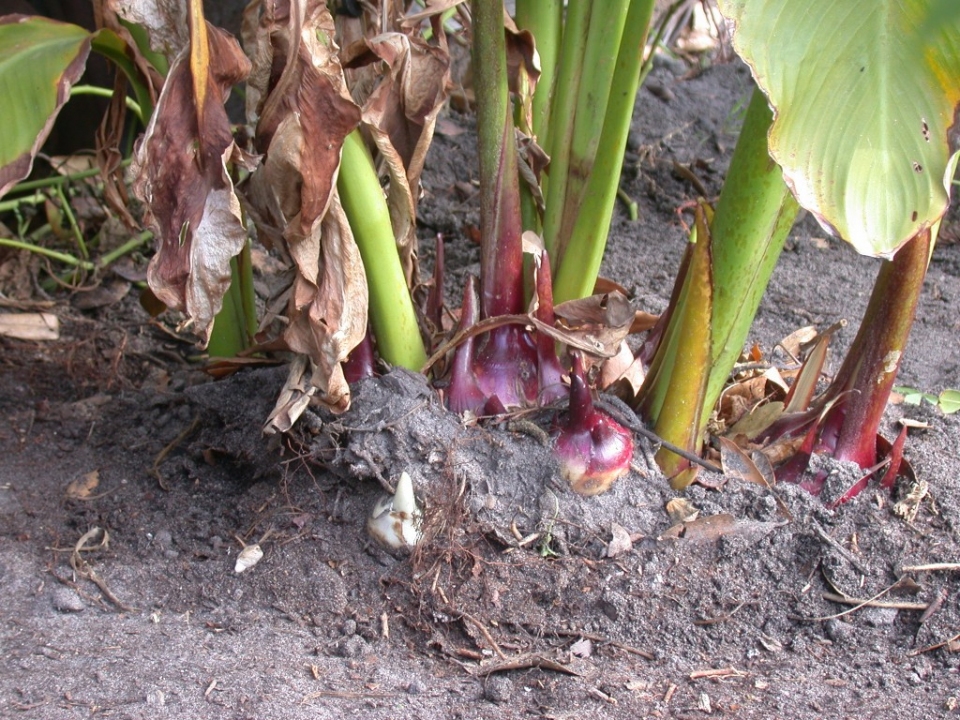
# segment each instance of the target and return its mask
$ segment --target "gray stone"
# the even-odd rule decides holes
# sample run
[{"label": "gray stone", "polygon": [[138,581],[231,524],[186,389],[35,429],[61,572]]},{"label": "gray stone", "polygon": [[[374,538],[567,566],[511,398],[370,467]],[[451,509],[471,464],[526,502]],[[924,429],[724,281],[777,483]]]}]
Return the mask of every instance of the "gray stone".
[{"label": "gray stone", "polygon": [[65,613],[82,612],[86,607],[82,599],[73,589],[61,586],[53,589],[51,596],[52,605],[56,611]]},{"label": "gray stone", "polygon": [[489,678],[486,683],[484,689],[484,698],[489,701],[500,704],[509,702],[513,695],[514,691],[514,685],[512,680],[505,676],[500,675],[496,675]]}]

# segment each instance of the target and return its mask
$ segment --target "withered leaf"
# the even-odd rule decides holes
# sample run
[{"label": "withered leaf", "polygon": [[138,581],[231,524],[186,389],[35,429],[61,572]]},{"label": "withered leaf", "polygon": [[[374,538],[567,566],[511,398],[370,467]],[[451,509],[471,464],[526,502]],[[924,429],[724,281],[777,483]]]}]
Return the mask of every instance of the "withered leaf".
[{"label": "withered leaf", "polygon": [[[204,344],[208,341],[212,324],[230,282],[230,259],[239,253],[248,238],[228,168],[229,162],[252,170],[256,161],[235,144],[223,105],[232,86],[247,75],[250,65],[232,36],[207,24],[210,63],[205,78],[192,77],[188,48],[181,52],[170,70],[154,115],[136,151],[133,166],[135,194],[146,203],[148,220],[156,226],[160,247],[148,267],[148,281],[156,296],[167,306],[186,312],[185,326],[192,325]],[[194,106],[194,82],[207,83],[204,109]]]},{"label": "withered leaf", "polygon": [[[334,41],[334,21],[324,2],[309,0],[302,2],[254,3],[245,11],[245,35],[254,60],[247,111],[257,122],[256,143],[265,160],[245,187],[245,198],[262,228],[261,236],[292,260],[297,272],[290,289],[284,338],[289,348],[310,358],[313,368],[309,380],[319,400],[337,411],[349,407],[349,390],[339,365],[364,336],[367,319],[367,284],[361,258],[335,189],[343,140],[360,122],[360,109],[349,96]],[[273,416],[267,425],[281,428],[294,421],[306,404],[296,403],[280,413],[286,418],[277,425]]]},{"label": "withered leaf", "polygon": [[583,340],[602,348],[602,355],[609,357],[617,353],[621,342],[627,335],[634,318],[634,312],[627,298],[617,291],[599,295],[593,295],[585,298],[567,301],[556,306],[553,311],[560,322],[560,330],[579,337]]},{"label": "withered leaf", "polygon": [[150,40],[151,48],[155,51],[161,53],[172,63],[189,43],[190,39],[187,18],[188,5],[186,0],[105,0],[105,10],[114,13],[131,23],[139,25],[146,29]]},{"label": "withered leaf", "polygon": [[[354,89],[354,97],[363,100],[362,117],[365,129],[369,132],[389,173],[387,200],[402,267],[409,286],[413,287],[418,281],[415,220],[420,178],[429,146],[432,140],[438,115],[446,99],[449,82],[450,58],[442,32],[440,46],[428,45],[419,38],[392,31],[363,41],[366,51],[352,60],[353,73],[365,79],[364,90]],[[383,61],[387,72],[380,71],[379,63],[370,65],[374,60]],[[365,98],[359,98],[364,92],[368,93]]]},{"label": "withered leaf", "polygon": [[[772,472],[766,477],[751,457],[730,438],[718,437],[721,448],[721,462],[725,475],[757,484],[766,487],[771,487],[775,482]],[[769,469],[769,463],[765,466]]]}]

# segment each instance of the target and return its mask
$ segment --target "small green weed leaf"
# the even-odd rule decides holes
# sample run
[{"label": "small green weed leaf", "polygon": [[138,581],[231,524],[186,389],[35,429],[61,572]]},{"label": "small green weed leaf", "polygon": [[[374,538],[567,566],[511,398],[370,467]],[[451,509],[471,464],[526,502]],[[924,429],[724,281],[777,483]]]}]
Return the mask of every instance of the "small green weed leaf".
[{"label": "small green weed leaf", "polygon": [[946,389],[939,394],[938,403],[942,411],[946,414],[952,414],[960,411],[960,390],[952,389]]},{"label": "small green weed leaf", "polygon": [[737,24],[733,45],[750,66],[774,109],[776,118],[768,136],[771,156],[782,166],[785,179],[800,203],[825,225],[865,255],[889,257],[905,242],[938,221],[948,207],[950,183],[957,159],[949,145],[947,133],[960,99],[960,13],[943,13],[943,22],[928,30],[927,20],[940,6],[933,0],[719,0],[720,10]]},{"label": "small green weed leaf", "polygon": [[910,405],[919,405],[925,400],[933,404],[937,404],[937,399],[934,395],[927,393],[915,388],[903,386],[893,387],[893,391],[898,393],[903,396],[903,403]]},{"label": "small green weed leaf", "polygon": [[0,197],[30,173],[34,157],[49,134],[57,114],[70,95],[70,89],[83,73],[90,48],[91,34],[81,27],[44,18],[10,15],[0,21],[0,96],[3,100],[3,130],[0,134]]}]

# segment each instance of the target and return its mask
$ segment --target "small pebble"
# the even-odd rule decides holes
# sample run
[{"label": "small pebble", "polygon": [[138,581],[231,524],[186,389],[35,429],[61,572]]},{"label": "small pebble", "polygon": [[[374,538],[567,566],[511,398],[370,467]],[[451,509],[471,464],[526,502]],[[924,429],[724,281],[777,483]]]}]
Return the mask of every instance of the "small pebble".
[{"label": "small pebble", "polygon": [[841,643],[849,640],[854,634],[854,628],[850,623],[837,619],[832,619],[826,622],[826,634],[829,639],[837,643]]},{"label": "small pebble", "polygon": [[870,607],[861,611],[861,617],[867,624],[873,627],[880,627],[892,625],[896,620],[899,610],[895,608]]},{"label": "small pebble", "polygon": [[355,658],[359,657],[364,653],[367,643],[363,638],[357,635],[353,635],[338,643],[337,648],[337,655],[344,658]]},{"label": "small pebble", "polygon": [[157,532],[154,539],[155,543],[164,551],[168,550],[171,548],[173,540],[171,532],[168,530],[164,529]]},{"label": "small pebble", "polygon": [[419,695],[424,693],[427,689],[426,683],[419,679],[417,679],[409,683],[407,687],[407,693],[411,695]]},{"label": "small pebble", "polygon": [[85,609],[85,605],[83,601],[75,591],[67,587],[58,587],[53,590],[51,599],[54,609],[60,612],[67,613],[80,612]]},{"label": "small pebble", "polygon": [[496,675],[488,679],[484,689],[484,698],[489,701],[500,704],[508,702],[512,697],[514,690],[514,686],[513,681],[504,676]]}]

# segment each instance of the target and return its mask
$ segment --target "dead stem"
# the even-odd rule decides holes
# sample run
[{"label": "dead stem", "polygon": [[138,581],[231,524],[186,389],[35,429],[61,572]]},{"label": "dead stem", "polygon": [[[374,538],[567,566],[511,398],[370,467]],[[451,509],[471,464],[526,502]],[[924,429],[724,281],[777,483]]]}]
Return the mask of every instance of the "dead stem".
[{"label": "dead stem", "polygon": [[198,414],[188,427],[183,431],[160,452],[155,459],[152,466],[151,471],[163,491],[170,492],[160,471],[160,465],[169,453],[185,440],[197,427],[200,422],[200,417]]}]

